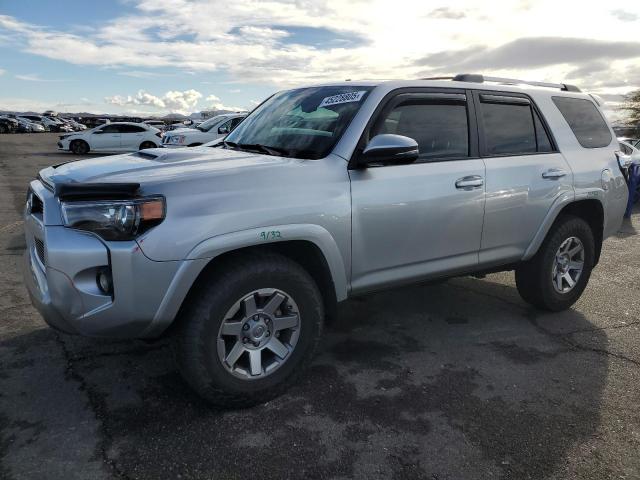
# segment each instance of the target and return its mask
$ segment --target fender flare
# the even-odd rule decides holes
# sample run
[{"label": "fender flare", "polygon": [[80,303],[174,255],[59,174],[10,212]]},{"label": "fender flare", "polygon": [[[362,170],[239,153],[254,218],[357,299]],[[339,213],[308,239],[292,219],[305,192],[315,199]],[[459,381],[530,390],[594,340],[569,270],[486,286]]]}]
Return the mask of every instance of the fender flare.
[{"label": "fender flare", "polygon": [[196,245],[181,263],[150,325],[143,333],[142,337],[151,337],[159,335],[172,323],[192,286],[204,268],[215,258],[227,252],[253,246],[266,245],[273,243],[300,240],[312,243],[319,248],[325,259],[331,274],[335,289],[336,298],[338,302],[346,299],[348,295],[348,287],[347,274],[341,253],[332,235],[323,227],[313,224],[287,224],[261,227],[224,234],[212,237]]},{"label": "fender flare", "polygon": [[535,235],[533,239],[528,246],[522,259],[524,261],[531,259],[537,252],[560,213],[566,206],[584,200],[597,200],[604,206],[604,191],[599,188],[594,190],[584,191],[577,194],[573,191],[567,192],[558,197],[552,205]]}]

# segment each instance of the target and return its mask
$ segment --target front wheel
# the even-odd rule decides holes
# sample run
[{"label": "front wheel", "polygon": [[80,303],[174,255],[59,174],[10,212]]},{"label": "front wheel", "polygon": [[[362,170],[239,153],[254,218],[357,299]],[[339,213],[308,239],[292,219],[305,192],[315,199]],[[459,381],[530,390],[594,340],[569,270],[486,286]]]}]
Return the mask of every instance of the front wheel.
[{"label": "front wheel", "polygon": [[519,293],[525,301],[539,308],[552,311],[560,311],[571,307],[580,297],[587,285],[595,261],[595,245],[593,233],[588,223],[580,218],[572,216],[566,216],[559,219],[554,225],[537,253],[534,257],[516,268],[516,283]]},{"label": "front wheel", "polygon": [[219,266],[202,280],[191,297],[179,320],[180,326],[174,344],[178,366],[184,378],[203,398],[216,405],[228,407],[246,407],[268,401],[286,390],[310,362],[320,337],[324,313],[321,295],[313,279],[300,265],[284,256],[267,252],[245,256]]},{"label": "front wheel", "polygon": [[74,154],[81,155],[85,154],[89,152],[89,146],[86,141],[80,140],[76,140],[71,143],[70,148],[71,150]]}]

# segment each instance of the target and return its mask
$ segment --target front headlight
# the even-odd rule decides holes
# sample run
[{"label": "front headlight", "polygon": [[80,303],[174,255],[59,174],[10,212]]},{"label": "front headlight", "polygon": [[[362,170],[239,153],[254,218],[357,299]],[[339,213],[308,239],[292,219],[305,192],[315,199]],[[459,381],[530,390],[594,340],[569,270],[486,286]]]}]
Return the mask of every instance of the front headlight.
[{"label": "front headlight", "polygon": [[141,199],[104,201],[62,202],[62,211],[64,223],[67,227],[93,232],[106,240],[131,240],[160,223],[164,220],[166,212],[164,197],[150,197]]},{"label": "front headlight", "polygon": [[173,135],[175,136],[171,136],[168,143],[173,144],[183,144],[185,140],[185,135]]}]

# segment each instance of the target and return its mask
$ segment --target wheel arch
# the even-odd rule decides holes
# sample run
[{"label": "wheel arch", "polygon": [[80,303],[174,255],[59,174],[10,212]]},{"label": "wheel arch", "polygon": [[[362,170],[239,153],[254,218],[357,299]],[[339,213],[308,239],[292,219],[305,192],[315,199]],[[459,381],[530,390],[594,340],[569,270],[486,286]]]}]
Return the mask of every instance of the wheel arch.
[{"label": "wheel arch", "polygon": [[582,199],[564,202],[556,208],[551,210],[525,253],[523,260],[528,260],[536,254],[542,243],[553,225],[563,216],[570,215],[584,219],[590,226],[594,236],[595,250],[595,258],[594,267],[598,262],[600,257],[603,239],[604,223],[604,208],[600,199],[593,198],[591,199]]},{"label": "wheel arch", "polygon": [[[151,324],[141,336],[154,337],[173,329],[174,320],[178,317],[179,310],[191,295],[195,293],[203,278],[213,270],[236,257],[259,251],[272,251],[288,257],[295,261],[308,271],[317,283],[322,294],[328,322],[336,317],[337,303],[347,298],[347,278],[343,260],[337,245],[333,238],[324,228],[316,225],[285,225],[265,228],[253,229],[214,237],[196,246],[182,263],[175,276]],[[261,233],[266,232],[280,232],[280,239],[272,241],[261,241]]]}]

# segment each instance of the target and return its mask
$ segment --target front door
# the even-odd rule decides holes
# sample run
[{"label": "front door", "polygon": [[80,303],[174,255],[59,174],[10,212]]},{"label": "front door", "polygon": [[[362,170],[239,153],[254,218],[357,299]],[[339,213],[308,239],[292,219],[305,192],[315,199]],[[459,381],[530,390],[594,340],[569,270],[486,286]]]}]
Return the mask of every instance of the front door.
[{"label": "front door", "polygon": [[485,197],[484,186],[485,166],[477,154],[477,139],[472,104],[463,90],[447,91],[413,91],[393,96],[379,112],[361,141],[363,145],[377,134],[388,133],[411,137],[419,143],[420,158],[408,165],[386,165],[350,170],[352,189],[352,289],[354,293],[390,286],[410,280],[416,280],[473,269],[477,266],[481,238]]},{"label": "front door", "polygon": [[121,147],[121,135],[117,124],[107,124],[91,134],[90,145],[91,150],[102,151],[119,151]]}]

